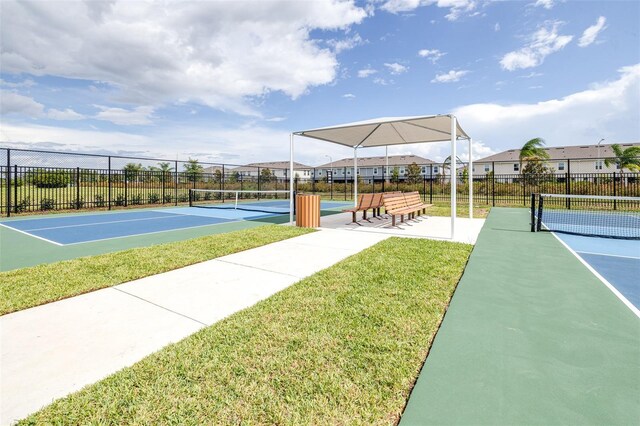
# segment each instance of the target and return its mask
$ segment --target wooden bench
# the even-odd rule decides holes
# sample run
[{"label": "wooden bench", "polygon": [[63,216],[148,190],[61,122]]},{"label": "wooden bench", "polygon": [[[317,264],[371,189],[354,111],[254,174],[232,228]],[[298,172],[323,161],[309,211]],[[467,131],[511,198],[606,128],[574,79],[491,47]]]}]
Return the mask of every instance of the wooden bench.
[{"label": "wooden bench", "polygon": [[349,209],[342,210],[345,212],[352,212],[352,223],[358,223],[356,216],[357,212],[363,211],[363,215],[362,219],[365,220],[370,221],[367,215],[368,210],[373,210],[372,217],[379,217],[383,204],[383,200],[382,193],[376,193],[372,194],[362,194],[358,196],[358,202],[356,207]]},{"label": "wooden bench", "polygon": [[400,216],[400,221],[403,223],[405,214],[410,219],[414,218],[416,214],[426,213],[426,208],[430,206],[430,205],[422,203],[418,192],[406,193],[408,194],[398,193],[385,193],[383,196],[383,203],[385,208],[385,212],[391,216],[392,220],[392,226],[396,226],[396,216]]}]

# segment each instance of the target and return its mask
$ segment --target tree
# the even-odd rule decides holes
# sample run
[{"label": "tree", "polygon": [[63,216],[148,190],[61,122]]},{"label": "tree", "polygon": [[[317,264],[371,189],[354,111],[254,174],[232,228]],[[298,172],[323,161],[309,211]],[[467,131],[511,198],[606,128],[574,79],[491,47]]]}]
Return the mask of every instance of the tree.
[{"label": "tree", "polygon": [[461,178],[461,183],[463,184],[467,182],[468,180],[468,167],[464,167],[462,171]]},{"label": "tree", "polygon": [[262,182],[266,183],[270,182],[273,177],[273,175],[270,169],[268,168],[263,168],[260,173],[260,178]]},{"label": "tree", "polygon": [[525,143],[520,150],[519,157],[520,168],[520,172],[523,173],[523,163],[531,161],[538,161],[545,160],[549,158],[549,153],[542,147],[545,145],[545,141],[541,138],[538,137],[530,140]]},{"label": "tree", "polygon": [[524,182],[531,185],[537,185],[543,181],[547,180],[551,176],[552,170],[545,165],[544,161],[537,159],[530,159],[526,164],[521,171],[523,178]]},{"label": "tree", "polygon": [[214,182],[217,183],[221,183],[223,178],[222,173],[223,172],[219,169],[216,169],[214,173]]},{"label": "tree", "polygon": [[613,164],[617,164],[622,174],[625,168],[631,171],[640,171],[640,146],[633,146],[623,150],[618,144],[612,144],[611,148],[616,158],[608,158],[604,160],[605,165],[608,167]]},{"label": "tree", "polygon": [[391,179],[389,180],[393,183],[398,183],[399,181],[399,171],[398,167],[394,167],[391,174]]},{"label": "tree", "polygon": [[127,163],[123,168],[125,179],[125,180],[130,182],[133,181],[137,181],[138,176],[140,172],[144,169],[142,165],[139,162],[138,164],[134,163]]},{"label": "tree", "polygon": [[159,168],[159,169],[162,173],[162,175],[165,181],[170,181],[171,179],[171,172],[173,168],[169,162],[160,162],[159,164],[158,162]]},{"label": "tree", "polygon": [[421,170],[420,166],[418,166],[416,162],[411,163],[407,168],[407,181],[412,184],[416,184],[420,182],[422,180],[421,177]]},{"label": "tree", "polygon": [[193,159],[189,158],[188,162],[183,165],[183,167],[189,181],[194,182],[198,181],[202,179],[203,169],[202,165],[199,164],[197,159]]}]

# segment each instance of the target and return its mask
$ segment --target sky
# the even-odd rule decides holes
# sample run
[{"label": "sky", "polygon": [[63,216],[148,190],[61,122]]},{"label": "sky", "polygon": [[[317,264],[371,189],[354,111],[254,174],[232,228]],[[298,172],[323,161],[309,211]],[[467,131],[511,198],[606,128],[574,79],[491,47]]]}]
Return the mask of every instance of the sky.
[{"label": "sky", "polygon": [[[640,142],[640,1],[529,0],[521,1],[472,0],[264,1],[19,1],[0,1],[0,146],[8,147],[186,159],[234,164],[288,160],[290,132],[381,117],[456,114],[462,127],[474,140],[474,160],[520,146],[533,137],[542,137],[549,146],[596,144],[603,137],[607,143]],[[295,160],[316,166],[353,155],[349,148],[305,138],[296,138]],[[389,147],[389,155],[413,154],[440,161],[449,154],[448,143]],[[360,156],[384,155],[384,148],[362,149]],[[468,159],[467,144],[460,144],[460,158]]]}]

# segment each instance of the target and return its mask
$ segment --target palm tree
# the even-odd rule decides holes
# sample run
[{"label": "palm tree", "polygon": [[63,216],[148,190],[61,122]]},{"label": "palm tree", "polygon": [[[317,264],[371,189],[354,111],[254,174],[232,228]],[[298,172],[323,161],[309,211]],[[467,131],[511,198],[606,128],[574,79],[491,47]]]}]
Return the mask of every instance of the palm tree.
[{"label": "palm tree", "polygon": [[623,150],[618,144],[612,144],[611,148],[616,158],[608,158],[604,160],[605,165],[608,167],[613,164],[617,164],[621,172],[626,168],[632,171],[640,171],[640,146],[633,146]]},{"label": "palm tree", "polygon": [[537,161],[549,158],[549,154],[543,147],[545,143],[544,139],[540,138],[533,138],[525,143],[520,150],[519,156],[520,170],[521,174],[523,170],[523,163],[529,161]]}]

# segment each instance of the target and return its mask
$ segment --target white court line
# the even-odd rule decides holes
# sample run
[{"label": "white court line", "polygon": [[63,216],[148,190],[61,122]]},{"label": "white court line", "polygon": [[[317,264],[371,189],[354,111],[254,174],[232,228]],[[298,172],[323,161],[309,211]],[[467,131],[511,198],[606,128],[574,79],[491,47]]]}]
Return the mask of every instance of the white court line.
[{"label": "white court line", "polygon": [[[168,213],[172,216],[165,216],[153,217],[134,219],[129,219],[112,221],[102,222],[97,222],[81,224],[69,225],[58,226],[39,228],[29,229],[24,230],[26,231],[36,231],[56,229],[72,228],[77,227],[90,226],[107,224],[120,223],[148,220],[162,219],[174,217],[179,217],[179,215]],[[16,229],[15,227],[11,229]]]},{"label": "white court line", "polygon": [[640,260],[640,257],[636,256],[628,256],[624,255],[610,254],[593,252],[581,251],[577,251],[577,253],[582,254],[596,255],[601,256],[616,257]]},{"label": "white court line", "polygon": [[[177,231],[202,227],[220,225],[230,223],[243,221],[241,219],[237,220],[221,219],[224,222],[212,223],[208,224],[185,227],[175,228],[156,231],[132,234],[120,236],[97,239],[64,244],[58,244],[60,245],[67,246],[104,241],[123,238],[135,237],[137,236],[154,234],[166,232]],[[221,218],[214,218],[219,219]]]},{"label": "white court line", "polygon": [[0,226],[2,226],[13,231],[15,231],[34,238],[39,239],[46,242],[59,246],[64,246],[64,244],[59,243],[33,234],[8,226],[3,223],[0,223]]},{"label": "white court line", "polygon": [[640,311],[628,300],[610,283],[601,275],[577,253],[575,251],[553,232],[552,231],[552,235],[568,250],[590,271],[604,284],[640,319]]}]

